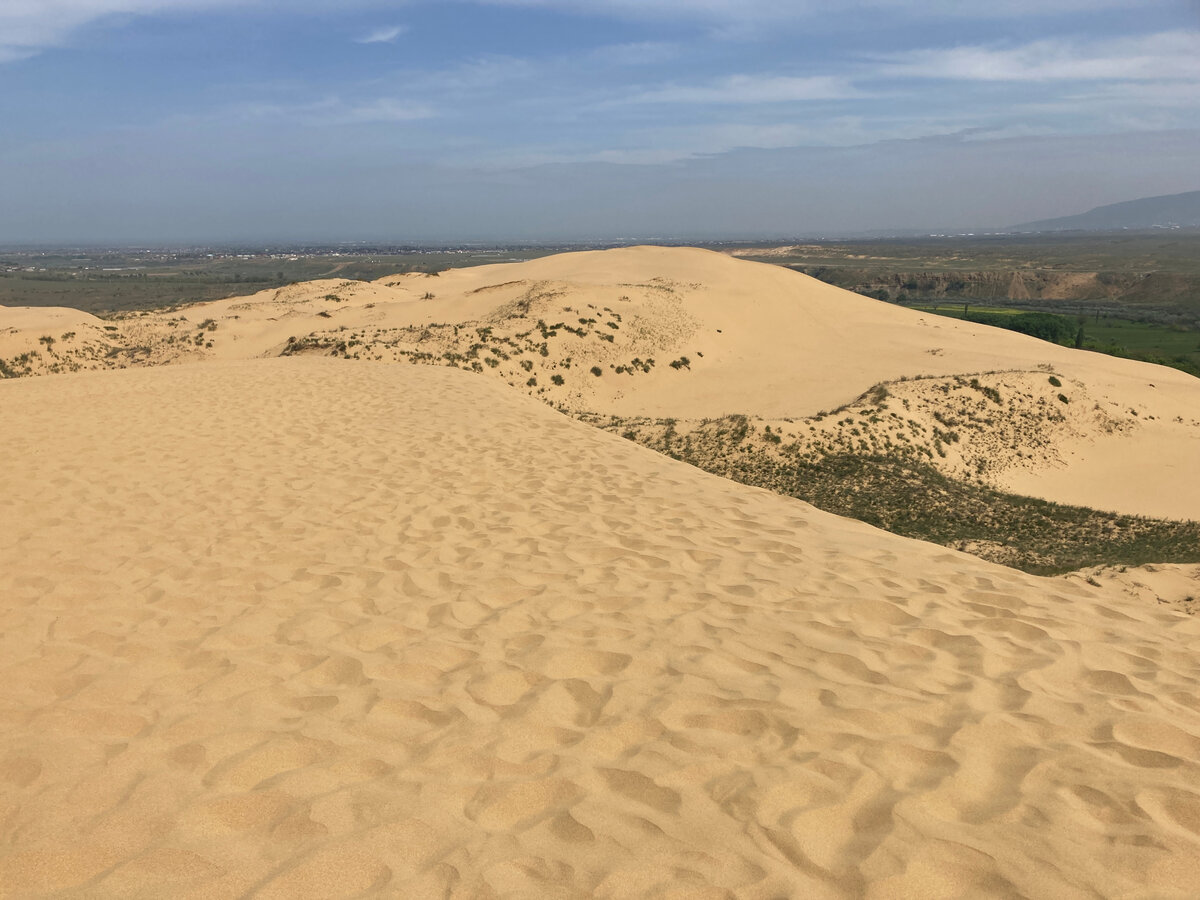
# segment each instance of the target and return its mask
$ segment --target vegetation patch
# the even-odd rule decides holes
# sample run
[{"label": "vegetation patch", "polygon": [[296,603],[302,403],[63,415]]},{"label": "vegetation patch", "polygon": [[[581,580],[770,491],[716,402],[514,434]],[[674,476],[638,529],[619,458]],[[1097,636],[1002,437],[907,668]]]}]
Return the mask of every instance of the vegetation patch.
[{"label": "vegetation patch", "polygon": [[594,424],[716,475],[804,500],[823,510],[859,520],[899,535],[932,542],[1038,575],[1059,574],[1101,564],[1135,566],[1153,562],[1200,563],[1200,524],[1109,513],[1011,494],[974,481],[949,477],[915,454],[898,457],[875,454],[843,452],[799,458],[780,451],[778,431],[763,432],[763,443],[745,441],[757,428],[747,416],[731,416],[682,430],[674,420],[608,420]]}]

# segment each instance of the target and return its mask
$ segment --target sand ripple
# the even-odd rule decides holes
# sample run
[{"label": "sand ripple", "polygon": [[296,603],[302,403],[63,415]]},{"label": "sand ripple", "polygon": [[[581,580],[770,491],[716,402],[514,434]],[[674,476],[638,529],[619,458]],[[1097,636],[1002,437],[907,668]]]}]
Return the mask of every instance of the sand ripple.
[{"label": "sand ripple", "polygon": [[145,898],[526,897],[1194,897],[1200,894],[1200,620],[1074,583],[1039,579],[819,513],[801,503],[704,475],[458,371],[290,359],[70,376],[0,384],[5,429],[0,487],[0,895]]}]

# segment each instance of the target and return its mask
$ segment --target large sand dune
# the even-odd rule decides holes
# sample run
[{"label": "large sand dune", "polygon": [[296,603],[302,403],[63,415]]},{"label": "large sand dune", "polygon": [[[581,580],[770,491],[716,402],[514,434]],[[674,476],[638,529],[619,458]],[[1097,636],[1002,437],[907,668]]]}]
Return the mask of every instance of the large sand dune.
[{"label": "large sand dune", "polygon": [[0,383],[5,428],[0,485],[0,896],[105,898],[570,897],[1198,897],[1200,888],[1200,619],[1080,582],[1039,579],[823,514],[797,501],[720,480],[564,417],[494,381],[447,369],[290,358],[81,374]]},{"label": "large sand dune", "polygon": [[[1049,416],[1069,413],[1071,428],[1037,428],[998,450],[987,446],[987,481],[1001,489],[1094,508],[1180,519],[1200,519],[1200,478],[1191,477],[1200,462],[1200,381],[1177,370],[1065,348],[1015,333],[912,311],[850,293],[785,269],[697,249],[642,247],[552,256],[521,263],[395,276],[375,282],[321,281],[159,313],[126,316],[101,330],[93,323],[71,328],[69,340],[28,321],[29,312],[0,309],[0,349],[38,353],[30,372],[313,353],[383,361],[470,366],[572,412],[685,419],[743,414],[773,419],[797,419],[847,404],[873,385],[902,378],[1005,372],[1017,392],[1041,403]],[[1069,408],[1031,391],[1036,382],[1045,394],[1048,372],[1067,385]],[[60,340],[49,350],[37,342],[48,333]],[[963,461],[951,456],[948,473],[957,475]],[[934,405],[915,417],[922,421],[938,411]]]}]

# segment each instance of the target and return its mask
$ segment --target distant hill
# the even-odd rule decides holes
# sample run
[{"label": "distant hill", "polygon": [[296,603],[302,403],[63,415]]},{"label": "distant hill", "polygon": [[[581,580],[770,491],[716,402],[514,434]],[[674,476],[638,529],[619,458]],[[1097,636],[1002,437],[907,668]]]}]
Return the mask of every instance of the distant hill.
[{"label": "distant hill", "polygon": [[1036,221],[1014,226],[1013,231],[1099,231],[1155,228],[1160,227],[1200,227],[1200,190],[1183,193],[1146,198],[1097,207],[1082,214]]}]

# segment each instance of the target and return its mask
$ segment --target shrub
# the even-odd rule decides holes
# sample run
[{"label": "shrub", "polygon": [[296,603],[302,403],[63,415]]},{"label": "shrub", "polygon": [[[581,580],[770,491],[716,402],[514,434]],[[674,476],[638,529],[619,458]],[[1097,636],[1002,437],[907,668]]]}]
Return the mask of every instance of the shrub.
[{"label": "shrub", "polygon": [[967,383],[970,387],[978,391],[998,405],[1002,404],[1002,399],[1000,394],[997,389],[981,384],[977,378],[973,378]]},{"label": "shrub", "polygon": [[552,383],[560,386],[564,384],[564,380],[563,376],[559,374],[554,374],[551,378]]},{"label": "shrub", "polygon": [[591,374],[597,377],[602,376],[602,369],[598,366],[593,366],[590,370]]},{"label": "shrub", "polygon": [[1015,331],[1055,343],[1069,345],[1076,339],[1077,333],[1075,324],[1067,317],[1046,313],[1037,313],[1002,314],[982,312],[969,312],[963,318],[968,321]]}]

